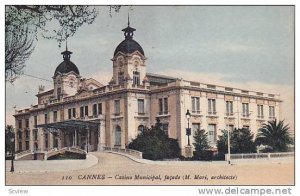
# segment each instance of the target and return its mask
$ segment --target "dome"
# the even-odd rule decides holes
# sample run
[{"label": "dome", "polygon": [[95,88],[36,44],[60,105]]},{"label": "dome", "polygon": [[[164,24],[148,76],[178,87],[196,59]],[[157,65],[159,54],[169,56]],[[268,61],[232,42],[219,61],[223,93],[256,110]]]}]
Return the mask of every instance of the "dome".
[{"label": "dome", "polygon": [[136,29],[133,28],[129,26],[129,18],[128,21],[128,27],[127,27],[121,30],[124,32],[125,40],[122,41],[117,47],[114,52],[114,56],[119,52],[121,52],[125,54],[132,53],[136,51],[139,51],[143,56],[144,54],[144,52],[142,48],[139,43],[134,40],[133,39],[133,33]]},{"label": "dome", "polygon": [[63,56],[64,61],[58,65],[55,71],[54,75],[59,72],[59,73],[64,74],[68,73],[72,71],[79,75],[80,75],[79,71],[76,65],[71,61],[70,60],[70,54],[71,56],[72,52],[68,51],[66,46],[66,50],[60,54],[64,55]]},{"label": "dome", "polygon": [[144,54],[144,52],[142,48],[139,44],[139,43],[132,39],[126,39],[124,40],[119,44],[115,50],[114,55],[114,56],[119,52],[121,52],[125,54],[129,53],[133,53],[135,51],[139,51],[143,56]]},{"label": "dome", "polygon": [[58,65],[55,71],[54,75],[59,72],[62,74],[65,74],[70,72],[73,71],[77,74],[80,75],[79,72],[78,68],[77,67],[74,63],[69,60],[68,61],[64,61]]}]

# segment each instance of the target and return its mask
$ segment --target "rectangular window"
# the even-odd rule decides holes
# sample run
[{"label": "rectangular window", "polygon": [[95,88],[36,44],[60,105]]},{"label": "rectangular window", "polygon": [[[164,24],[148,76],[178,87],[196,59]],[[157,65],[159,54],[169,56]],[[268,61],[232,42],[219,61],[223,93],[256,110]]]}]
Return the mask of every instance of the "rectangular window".
[{"label": "rectangular window", "polygon": [[160,98],[159,101],[159,115],[168,114],[168,98]]},{"label": "rectangular window", "polygon": [[233,114],[233,102],[231,101],[226,101],[226,116],[232,116]]},{"label": "rectangular window", "polygon": [[160,115],[163,114],[163,99],[159,99],[159,113]]},{"label": "rectangular window", "polygon": [[216,100],[214,99],[208,99],[208,114],[213,115],[211,114],[215,115],[216,113]]},{"label": "rectangular window", "polygon": [[46,125],[48,122],[48,114],[44,114],[44,119]]},{"label": "rectangular window", "polygon": [[136,85],[140,85],[140,73],[138,71],[134,71],[133,74],[133,84]]},{"label": "rectangular window", "polygon": [[34,140],[38,140],[38,131],[36,130],[34,130]]},{"label": "rectangular window", "polygon": [[80,108],[80,118],[83,118],[84,116],[84,107],[82,105]]},{"label": "rectangular window", "polygon": [[258,118],[264,118],[263,109],[263,105],[257,105],[258,111]]},{"label": "rectangular window", "polygon": [[22,120],[18,120],[18,128],[21,129],[22,129]]},{"label": "rectangular window", "polygon": [[72,108],[68,109],[68,119],[71,119],[72,117],[72,109],[70,109]]},{"label": "rectangular window", "polygon": [[48,149],[48,134],[46,132],[44,136],[45,138],[45,148]]},{"label": "rectangular window", "polygon": [[102,103],[98,103],[98,114],[102,114]]},{"label": "rectangular window", "polygon": [[243,117],[249,117],[249,104],[247,103],[242,103],[243,111]]},{"label": "rectangular window", "polygon": [[200,113],[200,98],[198,97],[192,97],[192,112],[195,113]]},{"label": "rectangular window", "polygon": [[144,114],[144,100],[142,99],[138,99],[138,113],[140,114]]},{"label": "rectangular window", "polygon": [[75,118],[76,118],[76,108],[74,108],[72,109],[73,113],[72,117]]},{"label": "rectangular window", "polygon": [[25,139],[28,140],[30,139],[30,132],[31,131],[27,130],[25,132]]},{"label": "rectangular window", "polygon": [[97,104],[93,104],[93,116],[97,116],[98,112],[97,111]]},{"label": "rectangular window", "polygon": [[20,151],[24,150],[22,148],[22,142],[19,142],[19,146],[18,144],[19,148],[19,152]]},{"label": "rectangular window", "polygon": [[28,128],[29,128],[29,119],[25,119],[25,127]]},{"label": "rectangular window", "polygon": [[164,114],[168,114],[168,98],[164,98]]},{"label": "rectangular window", "polygon": [[192,135],[195,135],[195,132],[198,130],[200,130],[200,123],[192,123]]},{"label": "rectangular window", "polygon": [[216,125],[214,124],[209,124],[208,127],[208,141],[211,143],[215,143],[216,141]]},{"label": "rectangular window", "polygon": [[57,111],[53,111],[53,122],[57,122]]},{"label": "rectangular window", "polygon": [[88,116],[88,106],[85,106],[85,116]]},{"label": "rectangular window", "polygon": [[29,141],[27,141],[25,142],[26,150],[29,150]]},{"label": "rectangular window", "polygon": [[269,106],[269,118],[275,118],[275,107],[273,106]]},{"label": "rectangular window", "polygon": [[120,115],[120,100],[115,100],[114,103],[115,115]]},{"label": "rectangular window", "polygon": [[18,131],[18,139],[21,140],[22,138],[22,132],[20,131]]},{"label": "rectangular window", "polygon": [[37,124],[37,116],[34,116],[34,125],[36,128]]}]

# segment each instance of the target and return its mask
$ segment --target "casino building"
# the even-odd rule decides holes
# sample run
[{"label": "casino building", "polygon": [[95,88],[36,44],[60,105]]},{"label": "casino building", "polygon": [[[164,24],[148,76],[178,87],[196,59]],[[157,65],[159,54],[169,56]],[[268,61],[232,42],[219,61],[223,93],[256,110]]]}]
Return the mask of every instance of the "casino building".
[{"label": "casino building", "polygon": [[63,62],[58,65],[53,75],[53,88],[45,91],[43,86],[39,86],[39,90],[37,94],[37,104],[25,109],[17,110],[14,116],[16,129],[15,147],[18,152],[27,150],[38,151],[45,151],[55,148],[69,147],[74,146],[91,151],[102,150],[104,146],[125,148],[144,128],[155,124],[157,118],[159,118],[163,129],[171,138],[177,139],[184,155],[188,140],[186,133],[187,123],[186,113],[188,109],[190,113],[189,125],[192,129],[190,138],[192,143],[194,130],[205,129],[208,133],[208,138],[210,145],[216,148],[217,137],[223,129],[247,128],[256,133],[261,124],[276,118],[281,120],[281,113],[280,109],[281,101],[279,95],[256,92],[236,88],[203,83],[149,73],[147,73],[147,59],[143,49],[138,42],[133,39],[134,28],[128,25],[123,31],[125,38],[115,49],[112,60],[112,78],[108,84],[101,84],[95,79],[82,77],[77,66],[71,60],[71,53],[67,48],[63,53]]}]

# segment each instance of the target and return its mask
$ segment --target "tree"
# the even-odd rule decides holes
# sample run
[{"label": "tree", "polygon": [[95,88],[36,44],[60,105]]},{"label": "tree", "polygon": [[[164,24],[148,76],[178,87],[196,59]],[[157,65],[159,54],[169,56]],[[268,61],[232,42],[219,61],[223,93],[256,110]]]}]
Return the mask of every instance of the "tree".
[{"label": "tree", "polygon": [[145,128],[144,131],[139,134],[136,139],[133,139],[131,143],[127,146],[131,149],[137,150],[143,152],[143,158],[148,159],[154,160],[158,160],[168,158],[176,158],[180,156],[180,148],[177,140],[176,139],[168,138],[168,135],[162,130],[162,126],[159,120],[160,119],[157,119],[157,123],[149,129],[150,128]]},{"label": "tree", "polygon": [[[32,39],[28,38],[28,33],[14,33],[16,32],[9,34],[6,35],[5,44],[5,75],[6,81],[8,81],[12,83],[23,73],[23,69],[25,66],[25,62],[27,61],[31,54],[34,49],[33,43]],[[25,31],[28,31],[28,27],[27,30]],[[24,28],[26,27],[21,27]]]},{"label": "tree", "polygon": [[15,147],[14,142],[12,145],[11,139],[14,138],[15,138],[15,130],[12,125],[6,125],[5,130],[5,153],[9,152],[10,154],[11,152],[14,148]]},{"label": "tree", "polygon": [[[13,82],[22,72],[26,62],[34,49],[34,39],[37,40],[37,33],[40,32],[44,38],[57,40],[59,45],[69,37],[72,37],[81,26],[85,24],[92,24],[97,16],[98,14],[98,9],[94,6],[71,5],[67,6],[57,5],[9,5],[5,7],[5,54],[6,58],[5,63],[5,71],[6,81]],[[112,10],[118,12],[121,6],[109,6],[110,15]]]},{"label": "tree", "polygon": [[195,148],[196,151],[201,152],[209,149],[210,147],[208,143],[208,138],[207,140],[208,135],[205,131],[204,129],[200,130],[198,129],[195,133],[195,135],[193,137],[195,142],[193,144]]},{"label": "tree", "polygon": [[192,158],[199,160],[211,160],[212,158],[212,151],[209,151],[210,147],[210,146],[208,143],[208,138],[207,140],[208,134],[203,129],[201,130],[198,129],[193,137],[195,142],[193,144],[195,148],[195,150],[193,154],[195,156]]},{"label": "tree", "polygon": [[284,125],[284,120],[278,122],[276,119],[272,121],[268,121],[268,123],[263,124],[262,128],[260,128],[256,137],[256,141],[255,141],[257,145],[265,145],[269,147],[270,147],[273,152],[283,152],[287,151],[288,147],[289,144],[293,144],[293,141],[289,133],[289,125]]},{"label": "tree", "polygon": [[[230,147],[231,153],[252,153],[256,152],[256,148],[255,143],[253,140],[254,136],[249,129],[243,128],[241,129],[234,129],[230,134]],[[228,153],[228,134],[227,130],[222,130],[222,135],[219,136],[219,140],[217,142],[218,153],[224,154]]]}]

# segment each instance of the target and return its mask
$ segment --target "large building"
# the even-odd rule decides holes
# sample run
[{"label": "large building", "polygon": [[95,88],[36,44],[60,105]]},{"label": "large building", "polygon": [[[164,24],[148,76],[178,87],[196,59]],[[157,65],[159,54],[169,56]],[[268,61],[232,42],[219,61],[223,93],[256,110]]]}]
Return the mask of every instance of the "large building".
[{"label": "large building", "polygon": [[15,116],[16,128],[16,147],[17,151],[31,150],[40,151],[71,146],[75,146],[92,151],[101,150],[104,146],[125,148],[144,128],[155,124],[157,118],[159,118],[163,129],[171,138],[177,139],[184,155],[188,140],[186,133],[187,124],[186,111],[190,110],[191,116],[189,123],[193,133],[198,129],[205,129],[208,133],[208,139],[211,146],[216,147],[217,137],[223,129],[247,128],[256,133],[261,124],[276,118],[281,120],[280,100],[279,95],[256,92],[229,87],[202,83],[171,77],[147,73],[147,60],[143,48],[133,38],[134,29],[128,25],[123,31],[125,38],[115,49],[112,60],[113,64],[112,78],[108,84],[104,85],[92,78],[86,79],[81,76],[78,68],[71,60],[71,52],[66,49],[63,53],[63,62],[58,65],[53,75],[53,89],[44,92],[44,87],[40,86],[37,96],[38,100],[37,104],[22,110],[16,110]]}]

